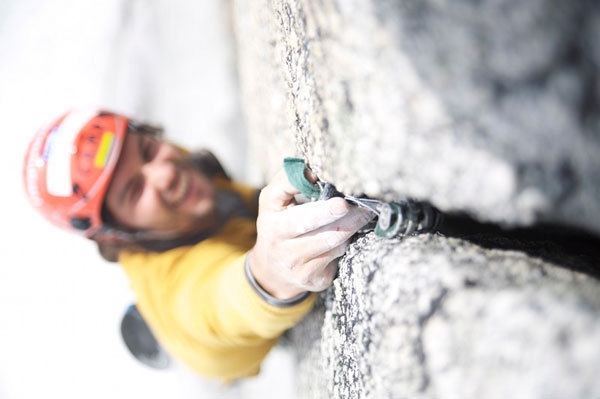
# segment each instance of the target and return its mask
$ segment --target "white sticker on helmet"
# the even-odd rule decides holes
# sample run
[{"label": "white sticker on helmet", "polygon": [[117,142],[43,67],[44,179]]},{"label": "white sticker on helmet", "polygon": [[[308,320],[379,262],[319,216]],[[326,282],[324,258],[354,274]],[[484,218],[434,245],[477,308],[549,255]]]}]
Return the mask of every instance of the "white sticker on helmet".
[{"label": "white sticker on helmet", "polygon": [[47,141],[43,153],[47,160],[46,180],[47,190],[49,194],[62,197],[67,197],[72,194],[71,163],[72,154],[76,151],[75,145],[75,141],[79,133],[86,123],[97,114],[97,110],[92,109],[90,110],[75,110],[68,114],[59,126],[52,132]]}]

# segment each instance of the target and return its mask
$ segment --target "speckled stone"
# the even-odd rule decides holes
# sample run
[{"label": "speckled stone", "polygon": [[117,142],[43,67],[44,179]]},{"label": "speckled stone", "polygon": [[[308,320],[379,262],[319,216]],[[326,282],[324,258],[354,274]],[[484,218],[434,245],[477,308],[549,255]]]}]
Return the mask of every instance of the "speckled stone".
[{"label": "speckled stone", "polygon": [[388,200],[406,197],[426,199],[444,211],[464,211],[479,219],[518,227],[544,221],[579,226],[600,234],[600,110],[599,57],[600,6],[596,0],[566,2],[558,0],[410,1],[363,0],[335,1],[279,0],[235,1],[240,52],[241,85],[250,135],[267,157],[260,158],[269,172],[280,167],[281,157],[293,153],[305,157],[318,174],[348,194],[363,193]]},{"label": "speckled stone", "polygon": [[[600,235],[600,39],[600,3],[596,0],[567,2],[558,0],[419,0],[322,0],[234,0],[242,100],[253,153],[268,180],[280,167],[283,156],[303,156],[315,172],[344,192],[391,200],[408,197],[426,200],[449,214],[466,214],[475,220],[505,227],[536,226],[542,221],[554,229],[567,226],[585,229],[596,240]],[[412,399],[539,398],[600,398],[600,382],[595,375],[600,366],[600,287],[598,282],[600,255],[573,251],[557,241],[531,240],[497,233],[467,235],[437,234],[385,240],[370,234],[360,237],[341,260],[339,275],[308,316],[287,335],[298,358],[298,398],[408,398]],[[577,244],[588,239],[574,236],[568,242]]]},{"label": "speckled stone", "polygon": [[[595,278],[553,264],[518,250],[485,249],[466,240],[435,235],[427,235],[391,240],[380,239],[371,233],[355,242],[340,263],[339,275],[332,288],[323,294],[322,303],[291,334],[295,349],[301,354],[307,348],[321,347],[312,357],[298,358],[302,375],[299,381],[300,398],[551,398],[581,398],[600,397],[600,383],[595,375],[600,363],[600,286]],[[322,322],[319,335],[314,328]],[[314,392],[314,386],[327,388]],[[544,251],[552,251],[551,244]]]}]

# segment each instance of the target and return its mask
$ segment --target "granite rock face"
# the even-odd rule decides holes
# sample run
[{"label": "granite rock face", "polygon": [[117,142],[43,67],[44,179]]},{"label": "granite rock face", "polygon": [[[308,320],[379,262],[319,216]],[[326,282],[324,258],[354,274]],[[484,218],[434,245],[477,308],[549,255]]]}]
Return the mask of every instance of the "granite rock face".
[{"label": "granite rock face", "polygon": [[600,396],[600,384],[595,377],[595,371],[600,364],[598,312],[600,308],[600,292],[597,280],[517,250],[487,249],[461,239],[432,234],[389,240],[378,238],[371,233],[356,241],[340,264],[340,274],[333,287],[322,295],[320,305],[290,334],[298,349],[300,397],[327,398],[591,398]]},{"label": "granite rock face", "polygon": [[277,0],[263,1],[235,0],[234,11],[243,104],[252,147],[267,180],[281,165],[282,156],[303,156],[320,177],[335,184],[340,191],[388,200],[408,197],[429,202],[455,219],[451,229],[435,234],[382,241],[371,234],[360,238],[340,262],[340,274],[333,287],[322,295],[322,303],[289,334],[299,354],[299,397],[446,398],[577,398],[600,397],[600,385],[592,373],[600,364],[600,305],[598,280],[600,217],[600,1],[565,2],[554,0],[405,1],[365,0],[335,1]]},{"label": "granite rock face", "polygon": [[[322,178],[334,182],[342,192],[392,199],[408,196],[428,200],[444,211],[467,211],[477,219],[510,225],[528,225],[541,220],[580,226],[600,234],[600,74],[600,7],[598,1],[565,2],[556,0],[418,1],[378,1],[374,0],[328,1],[275,0],[260,2],[236,1],[242,79],[250,131],[252,136],[288,136],[295,152],[305,157]],[[274,157],[268,167],[280,166],[278,157]]]}]

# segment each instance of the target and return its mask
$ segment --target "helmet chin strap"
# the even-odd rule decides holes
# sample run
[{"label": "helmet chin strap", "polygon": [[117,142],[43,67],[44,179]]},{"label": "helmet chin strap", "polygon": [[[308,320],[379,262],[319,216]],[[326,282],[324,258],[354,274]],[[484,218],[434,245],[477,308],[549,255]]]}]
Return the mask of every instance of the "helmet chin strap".
[{"label": "helmet chin strap", "polygon": [[160,241],[174,243],[178,242],[183,243],[192,238],[198,239],[202,238],[206,238],[220,228],[224,220],[218,211],[212,217],[206,220],[202,227],[197,230],[187,232],[183,231],[145,230],[140,230],[130,231],[104,224],[101,229],[90,238],[98,242],[107,243],[123,243],[140,244]]},{"label": "helmet chin strap", "polygon": [[91,238],[96,241],[106,243],[111,242],[115,243],[119,242],[124,243],[138,243],[144,241],[163,240],[176,239],[180,234],[174,232],[152,231],[131,231],[133,232],[126,231],[116,228],[105,226]]}]

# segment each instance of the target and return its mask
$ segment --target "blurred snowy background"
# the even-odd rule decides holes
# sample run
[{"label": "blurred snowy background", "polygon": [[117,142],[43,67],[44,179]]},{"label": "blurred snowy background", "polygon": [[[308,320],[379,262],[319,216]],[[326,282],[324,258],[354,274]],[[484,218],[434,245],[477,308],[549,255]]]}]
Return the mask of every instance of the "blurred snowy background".
[{"label": "blurred snowy background", "polygon": [[0,276],[0,399],[50,397],[73,398],[249,398],[293,397],[293,366],[290,353],[279,347],[268,357],[260,377],[227,388],[195,376],[178,364],[166,371],[156,371],[136,362],[126,349],[119,334],[120,317],[133,299],[124,275],[118,266],[104,262],[97,254],[94,245],[49,226],[27,203],[21,184],[21,165],[27,143],[38,128],[71,106],[80,105],[99,105],[165,126],[167,136],[189,147],[206,146],[214,151],[234,177],[256,184],[261,183],[248,153],[237,89],[234,43],[227,0],[52,0],[1,0],[0,5],[0,121],[2,128],[0,151],[2,186],[1,220],[3,225]]}]

